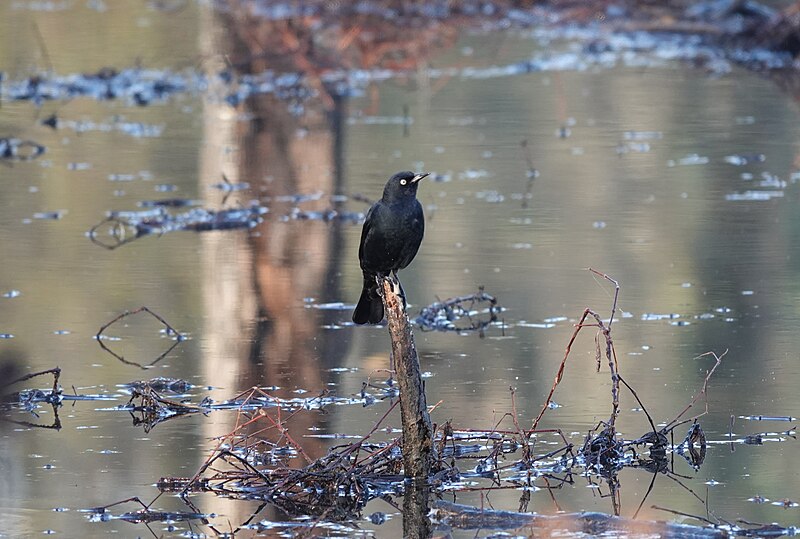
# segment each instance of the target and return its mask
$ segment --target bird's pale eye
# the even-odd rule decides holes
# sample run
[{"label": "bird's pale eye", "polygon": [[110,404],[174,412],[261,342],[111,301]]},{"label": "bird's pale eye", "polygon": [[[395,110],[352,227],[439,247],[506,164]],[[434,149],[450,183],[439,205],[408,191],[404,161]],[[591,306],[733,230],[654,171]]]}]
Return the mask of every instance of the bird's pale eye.
[{"label": "bird's pale eye", "polygon": [[407,180],[405,179],[401,179],[400,182],[401,185],[405,185],[407,184]]}]

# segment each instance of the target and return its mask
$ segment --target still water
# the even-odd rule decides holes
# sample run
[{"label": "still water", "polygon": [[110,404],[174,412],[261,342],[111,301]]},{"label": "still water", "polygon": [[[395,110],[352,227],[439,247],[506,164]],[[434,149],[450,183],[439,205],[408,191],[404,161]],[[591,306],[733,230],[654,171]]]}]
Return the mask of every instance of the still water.
[{"label": "still water", "polygon": [[[793,429],[794,422],[755,422],[739,416],[798,416],[800,293],[800,127],[797,102],[767,79],[739,69],[715,75],[666,60],[616,61],[504,75],[491,69],[550,54],[536,30],[461,32],[426,58],[423,68],[377,81],[334,102],[332,114],[312,98],[303,108],[270,98],[232,107],[211,80],[144,107],[129,100],[61,99],[40,104],[2,99],[0,136],[34,141],[48,150],[34,161],[3,164],[0,203],[0,356],[15,376],[61,366],[64,392],[107,396],[111,401],[79,401],[60,408],[60,431],[3,422],[0,438],[0,536],[148,536],[146,527],[121,521],[90,522],[83,510],[135,496],[149,503],[159,477],[193,475],[215,445],[210,439],[234,429],[234,412],[180,417],[147,430],[133,425],[129,413],[109,410],[129,399],[120,384],[162,375],[194,383],[189,399],[227,399],[253,386],[274,387],[273,394],[287,398],[331,392],[357,398],[364,382],[387,375],[389,343],[385,328],[351,326],[349,309],[330,308],[356,302],[361,285],[357,256],[360,225],[344,220],[292,219],[295,210],[365,212],[363,197],[376,200],[388,175],[405,168],[436,173],[418,192],[427,218],[426,238],[414,263],[401,273],[412,316],[432,301],[485,289],[503,306],[502,321],[479,335],[416,331],[417,344],[435,421],[463,428],[492,428],[511,407],[509,387],[514,387],[520,422],[528,426],[543,404],[577,317],[588,307],[608,317],[614,290],[585,270],[594,267],[621,282],[620,311],[613,332],[621,370],[657,422],[673,419],[700,389],[713,360],[700,354],[728,352],[708,388],[708,413],[700,421],[710,441],[727,441],[732,416],[736,436]],[[223,16],[199,2],[164,11],[143,3],[4,2],[0,7],[0,68],[5,74],[4,91],[37,73],[96,73],[101,67],[203,72],[224,65],[231,37]],[[761,446],[714,444],[698,472],[679,460],[674,468],[696,497],[669,478],[660,477],[640,516],[656,519],[677,518],[650,505],[706,516],[707,508],[722,519],[797,524],[798,508],[748,502],[756,494],[775,501],[800,499],[800,480],[792,471],[800,452],[794,438],[775,434]],[[140,201],[188,198],[209,209],[237,207],[257,198],[270,208],[262,223],[250,230],[179,232],[142,238],[111,251],[91,243],[86,233],[110,212],[140,210]],[[562,382],[540,427],[560,427],[576,443],[610,413],[610,378],[595,372],[593,336],[587,331],[575,344]],[[115,316],[144,304],[188,338],[147,371],[119,361],[99,347],[94,335]],[[386,412],[388,402],[340,407],[298,415],[290,427],[313,458],[337,443],[320,435],[362,435]],[[137,316],[107,330],[119,355],[146,365],[174,343],[152,319]],[[573,487],[533,494],[529,510],[541,512],[591,510],[612,512],[611,502],[578,479]],[[245,521],[258,505],[197,495],[192,501],[224,531]],[[376,500],[363,513],[387,512],[387,523],[358,522],[361,534],[401,536],[399,511]],[[618,430],[629,439],[649,430],[634,398],[623,392]],[[632,515],[652,476],[622,473],[622,515]],[[459,503],[516,510],[520,492],[500,490],[488,496],[458,494]],[[43,406],[33,414],[14,410],[7,419],[52,425],[53,411]],[[186,533],[191,526],[155,524],[154,533]],[[178,498],[164,495],[154,506],[186,510]],[[552,50],[580,52],[580,46],[557,40]],[[281,513],[267,507],[256,519],[283,520]],[[222,177],[250,188],[228,193]],[[40,124],[53,113],[60,119],[57,130]],[[21,386],[47,388],[50,380],[34,379]],[[286,196],[311,195],[296,204]]]}]

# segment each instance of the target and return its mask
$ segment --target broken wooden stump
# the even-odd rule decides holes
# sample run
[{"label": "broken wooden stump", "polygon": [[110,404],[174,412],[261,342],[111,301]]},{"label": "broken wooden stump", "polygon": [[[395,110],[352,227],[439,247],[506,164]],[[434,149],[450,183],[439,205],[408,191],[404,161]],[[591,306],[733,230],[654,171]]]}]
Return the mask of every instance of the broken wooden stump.
[{"label": "broken wooden stump", "polygon": [[419,361],[409,320],[406,313],[402,298],[395,289],[397,283],[388,277],[383,277],[380,281],[386,317],[391,338],[396,378],[400,395],[401,418],[403,435],[402,448],[405,477],[426,480],[431,470],[432,454],[432,426],[427,406],[424,384],[421,377]]}]

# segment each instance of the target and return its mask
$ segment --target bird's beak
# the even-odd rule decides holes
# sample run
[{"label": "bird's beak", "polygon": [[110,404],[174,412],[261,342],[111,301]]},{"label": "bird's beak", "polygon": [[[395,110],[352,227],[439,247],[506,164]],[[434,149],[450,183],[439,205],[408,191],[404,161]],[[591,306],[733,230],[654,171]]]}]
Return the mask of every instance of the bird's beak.
[{"label": "bird's beak", "polygon": [[416,175],[411,179],[411,183],[416,183],[428,176],[431,173],[421,173]]}]

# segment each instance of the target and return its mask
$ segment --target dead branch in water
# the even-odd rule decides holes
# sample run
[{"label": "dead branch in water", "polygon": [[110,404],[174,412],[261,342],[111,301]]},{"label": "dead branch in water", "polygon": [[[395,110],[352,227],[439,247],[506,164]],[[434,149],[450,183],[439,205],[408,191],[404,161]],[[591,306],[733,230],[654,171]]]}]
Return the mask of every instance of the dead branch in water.
[{"label": "dead branch in water", "polygon": [[[630,520],[617,518],[622,512],[619,471],[626,467],[653,475],[639,508],[643,506],[658,477],[664,475],[679,484],[693,501],[706,506],[708,502],[684,484],[667,457],[670,453],[683,455],[696,470],[705,458],[705,433],[696,421],[679,445],[670,445],[669,438],[684,416],[706,396],[710,379],[723,356],[710,352],[699,357],[712,356],[717,360],[688,406],[663,428],[657,431],[648,415],[652,431],[634,440],[624,440],[616,431],[620,407],[619,382],[629,389],[643,407],[635,391],[621,377],[611,332],[616,315],[620,289],[619,282],[600,272],[589,270],[615,287],[614,301],[607,321],[588,307],[575,326],[545,405],[546,409],[563,376],[571,348],[583,327],[596,329],[595,357],[605,358],[612,375],[611,417],[586,435],[583,445],[576,448],[560,429],[523,429],[518,418],[516,392],[511,389],[510,408],[490,429],[456,429],[449,421],[432,430],[415,346],[402,301],[390,279],[380,279],[392,341],[400,399],[390,396],[391,404],[368,432],[352,443],[332,447],[326,456],[313,460],[307,455],[290,425],[293,415],[312,409],[296,399],[281,400],[256,387],[218,404],[204,402],[190,410],[237,409],[236,423],[231,432],[216,439],[216,448],[191,478],[164,477],[157,483],[161,492],[180,492],[189,505],[187,494],[203,492],[227,498],[266,501],[291,515],[312,517],[310,530],[321,520],[341,522],[362,519],[361,511],[370,500],[380,497],[399,510],[395,497],[404,495],[404,522],[414,529],[428,529],[427,498],[443,492],[489,491],[521,491],[519,509],[527,509],[531,491],[546,489],[558,510],[557,489],[571,485],[584,476],[592,487],[607,489],[613,515],[583,512],[574,516],[576,529],[599,533],[627,526]],[[531,520],[532,516],[439,504],[434,516],[452,528],[486,527],[502,529],[546,525],[559,520]],[[717,537],[717,528],[643,522],[639,529],[697,533],[701,536]],[[402,437],[386,436],[392,430],[380,428],[399,405],[404,429]],[[149,394],[156,404],[181,405],[156,394]],[[147,506],[145,518],[158,513]],[[638,450],[643,444],[650,450],[647,456]],[[337,402],[318,397],[319,404]],[[432,456],[430,463],[424,462],[426,452]],[[545,410],[532,423],[536,427]],[[416,481],[406,480],[418,473]]]},{"label": "dead branch in water", "polygon": [[61,370],[58,366],[53,368],[41,371],[27,374],[8,382],[3,382],[0,387],[4,388],[21,382],[26,381],[38,376],[49,374],[53,374],[53,385],[52,392],[55,394],[59,392],[58,382],[61,374]]},{"label": "dead branch in water", "polygon": [[[694,396],[689,404],[672,420],[662,429],[667,430],[673,427],[691,421],[695,421],[700,417],[708,413],[707,391],[710,378],[721,363],[723,357],[729,352],[726,349],[722,354],[718,355],[712,351],[699,355],[693,359],[699,359],[708,356],[713,356],[715,360],[715,364],[706,374],[701,390]],[[705,410],[701,413],[688,419],[684,420],[679,423],[680,419],[695,405],[701,396],[705,399]]]},{"label": "dead branch in water", "polygon": [[[619,410],[619,386],[618,363],[616,353],[611,335],[611,327],[616,311],[620,287],[618,282],[607,275],[588,267],[589,271],[614,284],[615,288],[614,298],[608,323],[604,323],[598,314],[589,308],[586,308],[576,324],[572,335],[568,342],[565,352],[550,390],[542,408],[532,424],[531,431],[535,430],[545,413],[549,408],[555,390],[562,380],[566,363],[571,352],[572,346],[581,330],[585,327],[595,327],[599,328],[598,337],[602,334],[605,342],[605,350],[611,374],[612,386],[612,410],[608,425],[611,430],[610,436],[614,436],[614,426]],[[600,343],[596,336],[597,354],[597,369],[600,370]],[[589,317],[594,318],[595,324],[586,322]]]},{"label": "dead branch in water", "polygon": [[404,301],[396,290],[399,284],[390,278],[379,278],[391,342],[397,381],[399,387],[402,425],[403,431],[403,448],[404,473],[406,477],[427,480],[431,470],[433,435],[431,420],[428,412],[424,384],[421,375],[419,361],[409,320],[405,311]]},{"label": "dead branch in water", "polygon": [[[413,322],[424,331],[444,331],[467,332],[478,331],[482,337],[484,329],[497,321],[497,314],[503,310],[497,303],[496,297],[485,292],[483,287],[479,287],[478,292],[437,301],[423,308]],[[457,321],[467,319],[467,324],[458,325]],[[476,318],[480,314],[485,314],[489,317],[485,319]]]},{"label": "dead branch in water", "polygon": [[[101,327],[95,337],[101,348],[116,358],[123,363],[141,368],[146,369],[151,367],[169,354],[177,345],[185,340],[185,337],[174,328],[162,317],[145,306],[129,311],[125,311],[108,322]],[[104,340],[107,338],[104,333],[108,328],[127,317],[141,313],[145,312],[157,320],[163,325],[166,335],[175,337],[173,344],[166,350],[146,366],[126,359],[121,355],[115,352],[105,344]]]},{"label": "dead branch in water", "polygon": [[0,394],[0,404],[3,408],[2,412],[6,412],[14,403],[38,418],[35,408],[44,403],[51,405],[53,413],[53,422],[49,425],[45,425],[28,421],[7,419],[1,414],[0,419],[26,427],[58,430],[62,427],[58,412],[63,396],[62,388],[58,384],[62,370],[58,367],[27,374],[2,384],[0,388],[4,389],[13,385],[41,376],[53,374],[53,385],[50,391],[35,389],[27,389],[7,394]]}]

